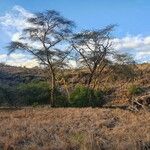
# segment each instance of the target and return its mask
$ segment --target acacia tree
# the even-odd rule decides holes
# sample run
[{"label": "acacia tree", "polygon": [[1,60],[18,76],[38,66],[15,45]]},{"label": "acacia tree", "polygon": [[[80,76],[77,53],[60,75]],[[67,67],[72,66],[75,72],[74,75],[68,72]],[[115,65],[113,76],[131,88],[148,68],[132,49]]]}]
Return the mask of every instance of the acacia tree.
[{"label": "acacia tree", "polygon": [[69,51],[67,48],[68,46],[67,41],[71,33],[74,26],[73,22],[61,16],[58,12],[51,10],[45,12],[36,14],[32,17],[27,19],[28,24],[29,24],[27,28],[25,28],[20,36],[20,39],[17,41],[13,41],[9,44],[8,49],[10,50],[10,54],[16,50],[26,51],[33,55],[42,65],[44,65],[48,72],[48,76],[50,77],[51,81],[51,100],[50,104],[54,106],[55,93],[56,85],[56,78],[57,70],[66,65],[66,59],[68,55]]},{"label": "acacia tree", "polygon": [[114,27],[114,25],[111,25],[104,28],[105,29],[97,30],[92,30],[94,31],[87,30],[80,33],[75,34],[73,38],[72,39],[72,46],[78,54],[79,54],[78,59],[82,66],[88,69],[89,73],[90,73],[89,76],[87,83],[86,83],[89,88],[97,72],[100,75],[108,63],[109,56],[113,54],[112,44],[112,40],[111,32],[113,31]]}]

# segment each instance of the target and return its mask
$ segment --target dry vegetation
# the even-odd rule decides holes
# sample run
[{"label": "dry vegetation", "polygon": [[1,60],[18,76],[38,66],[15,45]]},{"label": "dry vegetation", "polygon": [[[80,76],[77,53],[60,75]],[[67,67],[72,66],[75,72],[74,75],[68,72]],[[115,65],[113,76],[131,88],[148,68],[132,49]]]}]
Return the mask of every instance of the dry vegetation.
[{"label": "dry vegetation", "polygon": [[[15,108],[14,110],[10,109],[11,110],[0,109],[0,150],[79,150],[77,149],[86,150],[97,150],[101,149],[106,150],[150,150],[150,112],[146,110],[142,109],[139,111],[130,111],[117,108],[112,109],[100,108],[84,108],[80,109],[76,108],[56,108],[40,107],[38,108],[29,108],[17,110]],[[150,101],[150,69],[149,64],[144,64],[142,65],[137,65],[140,71],[140,75],[135,80],[131,82],[127,82],[123,80],[115,81],[108,80],[108,81],[105,87],[107,89],[105,90],[114,89],[112,93],[106,97],[111,101],[107,105],[109,106],[111,105],[116,106],[128,105],[130,97],[128,95],[128,88],[130,84],[137,85],[144,90],[141,94],[137,96],[133,96],[134,99],[139,97],[140,100],[143,97],[147,96],[149,107]],[[24,81],[27,77],[31,76],[30,68],[24,77],[24,71],[18,71],[22,68],[15,68],[13,75],[11,73],[14,67],[7,67],[9,66],[3,68],[2,72],[10,74],[10,79],[9,76],[2,76],[1,82],[4,83],[16,83]],[[82,76],[77,72],[72,71],[67,78],[68,88],[69,89],[73,88],[80,80],[82,84]],[[105,80],[100,84],[96,84],[101,87],[105,81]],[[39,75],[38,80],[43,78]],[[22,79],[18,81],[18,76]],[[35,78],[33,72],[33,79]],[[16,76],[16,78],[11,79]]]},{"label": "dry vegetation", "polygon": [[75,150],[79,149],[84,150],[97,150],[101,149],[122,150],[136,150],[140,149],[146,150],[150,149],[150,112],[142,111],[135,113],[126,110],[116,109],[80,108],[82,109],[68,108],[65,109],[61,108],[51,108],[46,107],[42,108],[29,108],[18,110],[0,110],[0,150],[6,149],[11,150],[52,150],[56,149],[63,150]]}]

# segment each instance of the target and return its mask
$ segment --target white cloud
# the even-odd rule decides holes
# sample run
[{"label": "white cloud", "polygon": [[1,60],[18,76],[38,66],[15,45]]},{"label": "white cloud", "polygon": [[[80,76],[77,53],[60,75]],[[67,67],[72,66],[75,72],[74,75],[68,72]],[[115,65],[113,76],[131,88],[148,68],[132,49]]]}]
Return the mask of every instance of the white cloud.
[{"label": "white cloud", "polygon": [[36,59],[32,58],[32,56],[25,54],[19,53],[15,53],[10,55],[4,54],[0,54],[0,62],[4,62],[9,65],[22,66],[22,67],[27,66],[25,67],[31,68],[36,66],[40,66],[39,65]]},{"label": "white cloud", "polygon": [[24,16],[25,18],[29,17],[33,17],[33,14],[22,7],[18,5],[17,5],[15,6],[14,6],[12,10],[15,11],[19,11],[17,12],[21,15],[19,16]]},{"label": "white cloud", "polygon": [[136,61],[141,63],[142,62],[150,62],[150,36],[146,36],[146,37],[139,35],[137,36],[127,36],[119,39],[119,38],[114,39],[115,50],[116,48],[119,51],[124,53],[125,52],[130,54],[134,57]]},{"label": "white cloud", "polygon": [[32,68],[36,66],[39,66],[38,62],[34,59],[30,60],[31,59],[19,59],[21,60],[17,59],[15,60],[8,60],[7,63],[8,65],[12,65],[13,63],[13,66],[20,66],[25,67],[23,66],[30,68]]},{"label": "white cloud", "polygon": [[12,41],[18,41],[20,37],[20,34],[21,33],[17,32],[13,34],[11,38]]},{"label": "white cloud", "polygon": [[[0,16],[0,25],[2,28],[3,32],[5,32],[9,37],[10,41],[19,41],[20,36],[23,29],[30,26],[30,24],[25,20],[29,17],[33,17],[34,15],[30,12],[24,9],[23,7],[15,5],[12,9],[3,16]],[[24,66],[31,68],[31,67],[38,66],[38,62],[29,55],[26,53],[27,54],[18,53],[14,53],[10,55],[9,56],[5,54],[0,54],[0,62],[5,62],[9,65]],[[32,45],[33,46],[35,46],[39,48],[39,46],[38,44],[33,42]]]},{"label": "white cloud", "polygon": [[6,26],[6,28],[10,28],[13,33],[13,29],[14,30],[18,31],[23,29],[24,27],[28,27],[29,25],[26,21],[27,18],[29,17],[33,17],[34,15],[28,11],[23,8],[19,6],[14,6],[11,11],[7,12],[5,15],[0,17],[0,22],[2,26],[3,24],[4,29]]},{"label": "white cloud", "polygon": [[22,30],[25,28],[30,26],[30,24],[25,20],[29,17],[33,17],[34,15],[30,12],[24,9],[23,7],[19,6],[15,5],[17,6],[15,6],[3,16],[0,17],[0,26],[4,32],[8,35],[9,35],[11,41],[12,40],[18,40]]}]

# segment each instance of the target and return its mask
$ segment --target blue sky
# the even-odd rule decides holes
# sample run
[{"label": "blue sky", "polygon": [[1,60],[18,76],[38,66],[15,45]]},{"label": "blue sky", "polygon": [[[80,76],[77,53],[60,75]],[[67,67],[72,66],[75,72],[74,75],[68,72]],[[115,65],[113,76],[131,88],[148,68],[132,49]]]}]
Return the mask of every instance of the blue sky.
[{"label": "blue sky", "polygon": [[[25,11],[32,13],[45,10],[52,9],[59,11],[62,15],[74,21],[77,25],[77,31],[84,29],[89,29],[100,28],[110,24],[117,24],[118,26],[114,33],[116,38],[117,44],[118,42],[117,48],[123,51],[128,52],[135,56],[136,59],[142,62],[150,61],[150,19],[149,21],[150,13],[150,0],[123,0],[125,1],[117,0],[29,0],[31,1],[25,0],[0,0],[0,25],[1,27],[2,18],[6,17],[6,14],[12,14],[19,10],[12,9],[16,6],[20,7]],[[0,29],[1,34],[0,39],[0,54],[4,53],[6,52],[4,47],[11,39],[10,35],[8,35],[6,27],[4,31],[2,26]],[[4,58],[4,56],[0,58],[0,59]]]},{"label": "blue sky", "polygon": [[118,36],[123,36],[127,34],[138,35],[136,34],[148,35],[150,34],[150,30],[149,29],[150,25],[150,21],[148,21],[149,16],[150,12],[150,1],[148,0],[123,0],[125,1],[118,0],[29,0],[31,1],[23,0],[0,0],[0,15],[4,14],[6,12],[11,9],[12,9],[13,6],[18,5],[32,12],[42,11],[50,9],[54,9],[61,12],[63,15],[70,19],[74,20],[77,24],[79,29],[86,28],[97,28],[102,27],[109,24],[118,24],[119,26],[117,30]]}]

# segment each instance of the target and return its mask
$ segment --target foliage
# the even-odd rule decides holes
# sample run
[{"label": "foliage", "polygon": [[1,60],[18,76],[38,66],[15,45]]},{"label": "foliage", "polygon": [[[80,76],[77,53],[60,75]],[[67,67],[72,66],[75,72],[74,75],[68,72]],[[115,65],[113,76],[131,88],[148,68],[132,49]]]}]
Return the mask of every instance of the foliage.
[{"label": "foliage", "polygon": [[7,98],[6,97],[5,93],[4,88],[0,87],[0,104],[1,104],[5,103]]},{"label": "foliage", "polygon": [[69,101],[68,103],[67,97],[64,92],[63,94],[60,90],[56,89],[55,92],[55,97],[54,106],[57,107],[65,107],[69,106]]},{"label": "foliage", "polygon": [[[41,81],[39,82],[35,81],[37,82],[25,83],[20,84],[17,86],[12,86],[14,87],[6,86],[0,86],[0,105],[3,106],[31,106],[36,107],[34,106],[49,104],[50,94],[51,89],[48,83],[46,82]],[[64,93],[60,92],[60,90],[56,89],[55,92],[55,103],[54,107],[64,107],[68,106],[68,102],[66,97]]]},{"label": "foliage", "polygon": [[[18,89],[18,96],[19,94],[21,101],[24,103],[22,104],[29,105],[33,105],[33,106],[38,104],[39,105],[48,104],[49,102],[50,97],[50,93],[51,89],[47,82],[32,82],[34,83],[23,84],[19,85],[17,89]],[[67,102],[65,96],[64,97],[60,91],[56,89],[55,92],[55,101],[54,106],[57,107],[63,106],[67,106]]]},{"label": "foliage", "polygon": [[32,105],[32,107],[35,107],[39,105],[38,102],[34,102]]},{"label": "foliage", "polygon": [[42,104],[47,104],[50,97],[50,89],[47,83],[43,82],[36,83],[35,81],[35,83],[33,82],[34,83],[22,84],[17,87],[18,95],[19,95],[21,100],[23,104],[27,105],[31,105],[35,103]]},{"label": "foliage", "polygon": [[7,86],[3,85],[1,85],[0,88],[0,105],[3,105],[16,106],[16,105],[18,102],[16,91],[14,87]]},{"label": "foliage", "polygon": [[142,93],[143,92],[145,91],[140,87],[136,85],[131,85],[130,87],[129,85],[128,91],[129,95],[137,95]]},{"label": "foliage", "polygon": [[79,87],[76,87],[74,91],[72,92],[70,96],[70,100],[71,106],[76,107],[90,107],[88,106],[97,107],[102,106],[105,102],[103,98],[103,93],[100,91],[95,91],[86,87],[81,86],[77,86]]}]

